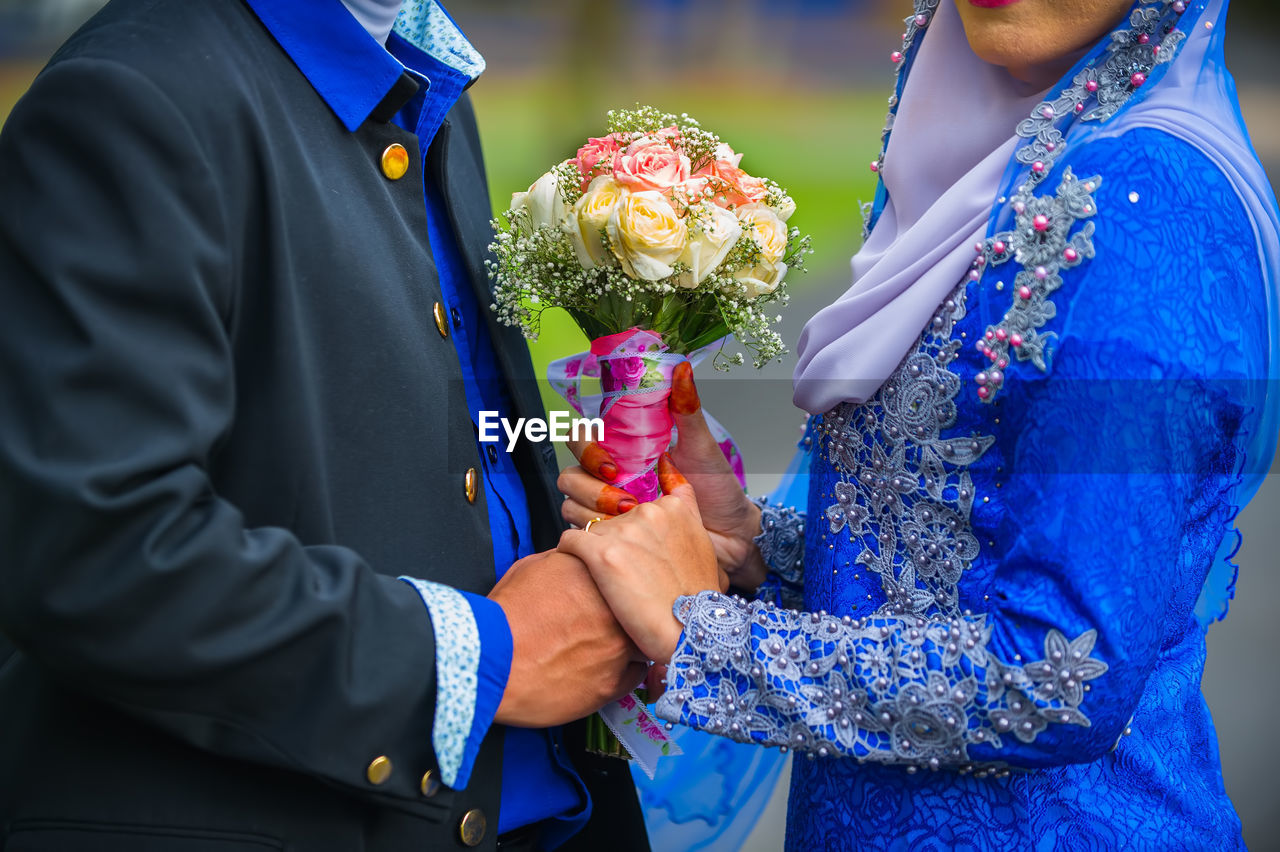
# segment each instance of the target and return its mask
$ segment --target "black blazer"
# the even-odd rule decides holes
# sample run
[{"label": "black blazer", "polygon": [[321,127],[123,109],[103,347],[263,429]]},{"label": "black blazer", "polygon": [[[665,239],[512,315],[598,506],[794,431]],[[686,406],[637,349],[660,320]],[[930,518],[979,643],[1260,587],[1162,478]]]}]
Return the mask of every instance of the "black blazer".
[{"label": "black blazer", "polygon": [[[430,744],[436,683],[434,632],[416,592],[395,577],[406,573],[484,594],[495,582],[484,492],[467,502],[464,473],[480,465],[453,342],[440,336],[432,316],[440,294],[427,234],[416,137],[376,117],[395,112],[391,102],[349,133],[241,0],[115,0],[57,53],[0,133],[0,632],[0,782],[0,823],[4,850],[403,850],[460,848],[459,821],[475,809],[488,818],[481,848],[494,849],[501,773],[501,728],[487,738],[466,791],[436,790],[423,777],[438,767]],[[490,209],[472,108],[465,100],[453,110],[429,152],[427,179],[441,182],[472,285],[483,305],[491,301],[484,265]],[[553,546],[560,527],[550,446],[526,444],[515,461],[528,491],[538,548]],[[611,823],[621,847],[644,837],[627,772],[620,764],[586,769],[600,816]],[[526,347],[517,333],[489,322],[519,416],[541,413]],[[383,177],[380,153],[394,141],[410,149],[411,171],[398,182]],[[383,784],[370,781],[370,762],[385,755],[394,767]]]}]

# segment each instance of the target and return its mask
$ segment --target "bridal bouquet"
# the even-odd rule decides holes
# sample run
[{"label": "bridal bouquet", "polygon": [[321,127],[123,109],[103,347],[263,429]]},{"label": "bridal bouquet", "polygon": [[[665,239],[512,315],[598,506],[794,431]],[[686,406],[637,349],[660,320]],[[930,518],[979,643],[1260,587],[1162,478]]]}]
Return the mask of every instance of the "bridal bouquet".
[{"label": "bridal bouquet", "polygon": [[[644,502],[660,494],[655,469],[657,458],[670,446],[672,423],[667,407],[675,365],[722,345],[730,333],[751,352],[757,368],[786,352],[766,312],[770,305],[786,302],[784,279],[789,270],[802,267],[810,241],[787,223],[796,206],[781,186],[740,169],[742,156],[691,118],[639,107],[609,112],[607,135],[589,139],[574,156],[548,170],[525,192],[515,192],[509,211],[493,223],[496,236],[490,270],[496,284],[494,309],[501,320],[536,340],[542,310],[566,309],[591,341],[589,352],[560,359],[549,366],[549,381],[579,413],[604,420],[602,445],[618,465],[617,485]],[[637,721],[634,700],[605,707],[600,715],[650,775],[644,751],[665,755],[673,745],[652,738],[658,726]],[[619,755],[616,742],[598,724],[588,730],[595,750]],[[741,477],[741,463],[727,435],[711,420],[712,427]],[[602,394],[587,397],[579,392],[582,377],[598,378]],[[728,358],[717,348],[717,368],[745,361],[741,353]],[[626,736],[638,724],[645,737]]]},{"label": "bridal bouquet", "polygon": [[[788,271],[802,266],[810,241],[787,223],[796,207],[787,193],[773,181],[748,174],[739,167],[742,156],[687,115],[677,117],[648,107],[609,112],[607,135],[587,140],[575,156],[548,170],[525,192],[515,193],[508,213],[494,221],[495,309],[503,323],[520,326],[529,338],[536,339],[543,309],[565,308],[592,342],[590,352],[553,363],[550,380],[582,414],[584,401],[575,393],[580,376],[598,376],[603,393],[604,446],[619,464],[619,485],[644,501],[659,494],[653,468],[670,441],[671,424],[666,407],[674,365],[734,335],[750,352],[757,368],[786,352],[766,310],[786,301],[784,279]],[[716,367],[745,362],[742,354],[727,357],[717,351]]]}]

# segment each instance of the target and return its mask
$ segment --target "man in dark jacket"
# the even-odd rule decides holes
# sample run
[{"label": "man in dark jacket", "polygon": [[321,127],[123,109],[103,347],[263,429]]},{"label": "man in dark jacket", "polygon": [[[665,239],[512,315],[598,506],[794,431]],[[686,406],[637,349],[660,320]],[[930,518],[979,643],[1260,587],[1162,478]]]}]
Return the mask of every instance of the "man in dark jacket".
[{"label": "man in dark jacket", "polygon": [[644,667],[576,559],[547,551],[559,532],[554,456],[546,444],[482,452],[473,427],[480,409],[521,417],[542,414],[524,341],[492,321],[484,265],[490,211],[474,120],[464,92],[484,64],[435,1],[410,0],[390,35],[398,0],[116,0],[59,50],[0,133],[0,816],[4,850],[388,850],[478,848],[599,848],[602,830],[616,849],[646,846],[626,766],[570,766],[560,729],[638,682]]}]

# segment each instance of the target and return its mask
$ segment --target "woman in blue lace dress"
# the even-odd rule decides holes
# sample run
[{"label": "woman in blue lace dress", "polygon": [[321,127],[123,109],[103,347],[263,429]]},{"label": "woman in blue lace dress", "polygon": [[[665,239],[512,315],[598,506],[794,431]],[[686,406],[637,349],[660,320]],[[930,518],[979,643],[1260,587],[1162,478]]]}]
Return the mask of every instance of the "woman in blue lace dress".
[{"label": "woman in blue lace dress", "polygon": [[[1159,850],[1243,848],[1240,823],[1224,791],[1212,724],[1200,690],[1207,624],[1223,615],[1234,583],[1235,517],[1271,463],[1277,426],[1277,275],[1276,203],[1248,142],[1221,53],[1227,0],[917,0],[906,30],[886,147],[874,166],[882,179],[850,291],[810,321],[800,342],[795,401],[812,414],[802,448],[810,460],[807,510],[750,502],[735,488],[706,435],[688,370],[679,371],[672,400],[681,439],[674,460],[688,474],[719,564],[741,596],[714,592],[716,566],[697,543],[688,490],[565,536],[561,548],[582,556],[640,648],[668,666],[661,717],[737,740],[796,751],[786,841],[789,849]],[[577,468],[562,476],[568,521],[584,526],[604,486]]]}]

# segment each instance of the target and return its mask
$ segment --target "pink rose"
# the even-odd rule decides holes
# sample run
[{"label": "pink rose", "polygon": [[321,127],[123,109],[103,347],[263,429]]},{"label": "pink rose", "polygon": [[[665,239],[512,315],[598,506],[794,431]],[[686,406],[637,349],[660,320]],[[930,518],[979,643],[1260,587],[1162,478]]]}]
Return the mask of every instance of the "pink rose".
[{"label": "pink rose", "polygon": [[662,141],[673,143],[681,139],[681,132],[677,125],[673,125],[649,134],[653,138]]},{"label": "pink rose", "polygon": [[637,356],[622,358],[613,358],[608,361],[610,375],[617,384],[613,387],[606,387],[606,390],[632,390],[638,388],[642,379],[647,371],[647,366],[644,360]]},{"label": "pink rose", "polygon": [[584,192],[591,180],[600,173],[604,173],[613,170],[615,159],[625,140],[621,140],[617,134],[611,134],[600,138],[590,138],[587,143],[578,150],[575,162],[582,177],[582,188]]},{"label": "pink rose", "polygon": [[743,154],[735,152],[728,144],[720,143],[717,147],[714,158],[718,161],[725,162],[734,167],[739,167]]},{"label": "pink rose", "polygon": [[696,176],[707,178],[708,187],[713,194],[712,201],[720,207],[739,206],[763,201],[768,192],[763,180],[752,176],[739,168],[730,160],[722,160],[718,159],[699,170]]},{"label": "pink rose", "polygon": [[687,156],[673,148],[670,142],[651,136],[644,136],[632,142],[627,149],[615,158],[613,166],[614,177],[617,182],[634,192],[655,191],[667,194],[690,177],[690,163]]}]

